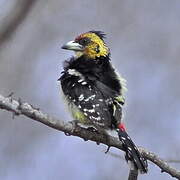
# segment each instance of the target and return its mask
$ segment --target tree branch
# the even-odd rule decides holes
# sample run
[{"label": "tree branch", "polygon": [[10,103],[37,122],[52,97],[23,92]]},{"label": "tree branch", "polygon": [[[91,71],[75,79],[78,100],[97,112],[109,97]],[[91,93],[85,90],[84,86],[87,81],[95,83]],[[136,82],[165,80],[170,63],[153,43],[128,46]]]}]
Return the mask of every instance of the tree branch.
[{"label": "tree branch", "polygon": [[[107,138],[102,134],[97,133],[99,132],[94,132],[82,127],[77,125],[77,124],[70,122],[65,122],[61,120],[52,117],[44,113],[38,109],[27,103],[22,103],[20,99],[18,101],[12,98],[11,96],[7,97],[0,95],[0,109],[3,109],[11,112],[15,115],[23,115],[30,118],[34,120],[42,123],[50,127],[63,132],[67,135],[67,134],[70,135],[77,136],[84,139],[85,141],[89,140],[99,143],[97,144],[102,143],[108,146],[109,147],[115,147],[121,150],[123,150],[121,143],[118,138],[111,136],[108,137],[108,141],[107,143]],[[143,148],[138,148],[142,155],[144,157],[158,166],[161,170],[161,172],[165,172],[174,177],[178,179],[180,179],[180,171],[177,170],[168,165],[166,162],[153,153]]]},{"label": "tree branch", "polygon": [[168,164],[166,161],[160,158],[155,154],[151,152],[148,152],[146,149],[142,148],[138,148],[142,155],[155,164],[160,167],[161,171],[161,172],[165,172],[169,174],[173,177],[177,177],[175,178],[180,179],[180,171],[178,171],[169,165]]},{"label": "tree branch", "polygon": [[172,163],[180,163],[180,160],[170,159],[168,159],[164,161],[167,161],[165,162]]},{"label": "tree branch", "polygon": [[[108,155],[113,156],[111,157],[117,158],[123,160],[124,160],[124,157],[123,156],[116,153],[110,152],[108,152]],[[167,162],[168,163],[180,163],[180,160],[170,159],[164,159],[163,161]]]}]

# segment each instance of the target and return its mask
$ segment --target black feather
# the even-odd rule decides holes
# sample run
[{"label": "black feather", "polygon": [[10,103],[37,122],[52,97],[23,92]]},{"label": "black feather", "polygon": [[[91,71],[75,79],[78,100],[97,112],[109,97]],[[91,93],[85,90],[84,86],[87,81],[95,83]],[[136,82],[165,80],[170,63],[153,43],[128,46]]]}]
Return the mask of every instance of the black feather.
[{"label": "black feather", "polygon": [[137,169],[140,170],[141,173],[147,173],[148,169],[148,167],[147,160],[143,158],[137,148],[134,143],[129,136],[126,131],[124,131],[120,129],[116,130],[118,131],[119,138],[122,143],[122,145],[126,153],[125,156],[126,161],[128,162],[129,160],[132,161]]},{"label": "black feather", "polygon": [[[116,76],[115,72],[109,61],[109,57],[104,57],[103,59],[99,58],[99,59],[95,61],[91,59],[87,59],[82,56],[77,59],[72,57],[70,60],[65,62],[63,74],[59,80],[61,81],[62,89],[65,95],[75,100],[74,104],[81,107],[85,109],[92,109],[94,108],[95,112],[89,112],[86,110],[86,115],[87,113],[90,120],[91,118],[90,116],[98,117],[98,113],[101,118],[101,120],[97,123],[101,123],[104,128],[112,128],[112,126],[117,124],[121,119],[121,113],[119,115],[115,120],[113,114],[113,107],[110,101],[113,101],[113,97],[119,96],[119,89],[121,89],[121,85],[119,81]],[[87,84],[83,85],[79,82],[82,77],[78,76],[74,76],[68,73],[68,69],[73,69],[80,73],[83,76],[84,80]],[[79,98],[82,94],[85,100],[92,95],[96,95],[96,98],[88,101],[79,101]],[[99,104],[99,106],[95,107],[94,106],[95,104]],[[121,107],[117,108],[121,112],[121,108]],[[94,123],[97,121],[92,119]]]},{"label": "black feather", "polygon": [[102,31],[97,31],[93,30],[88,32],[94,33],[98,36],[103,40],[106,38],[106,34]]}]

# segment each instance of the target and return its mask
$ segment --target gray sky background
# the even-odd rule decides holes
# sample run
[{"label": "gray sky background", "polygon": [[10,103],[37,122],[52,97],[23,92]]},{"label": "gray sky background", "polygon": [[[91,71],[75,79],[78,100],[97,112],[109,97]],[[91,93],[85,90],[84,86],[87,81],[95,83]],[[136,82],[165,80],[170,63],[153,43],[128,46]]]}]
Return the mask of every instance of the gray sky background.
[{"label": "gray sky background", "polygon": [[[106,41],[111,50],[112,61],[117,70],[127,79],[128,91],[126,95],[126,105],[124,109],[125,116],[124,120],[130,135],[138,146],[142,146],[156,153],[164,159],[180,159],[180,144],[179,140],[180,132],[180,72],[179,68],[180,64],[180,35],[180,0],[153,0],[149,1],[117,0],[106,1],[100,0],[78,0],[74,1],[56,0],[38,0],[27,17],[18,28],[11,38],[0,50],[0,93],[4,95],[14,92],[16,98],[20,97],[24,100],[38,107],[43,111],[64,120],[72,120],[64,105],[57,80],[62,70],[62,62],[71,56],[72,52],[61,50],[61,44],[73,39],[79,34],[91,30],[101,30],[108,34]],[[0,179],[7,180],[36,180],[40,179],[47,180],[77,180],[81,179],[88,180],[112,180],[127,179],[128,173],[128,167],[125,161],[113,157],[104,153],[106,147],[102,145],[98,146],[92,142],[85,142],[79,138],[73,137],[67,137],[62,133],[38,123],[24,117],[16,117],[12,120],[12,114],[0,110]],[[148,180],[152,179],[163,180],[173,179],[168,175],[162,172],[154,165],[149,162],[149,174],[139,176],[139,180]],[[0,23],[13,6],[14,0],[0,0]],[[123,155],[119,150],[112,149],[111,151]],[[175,168],[180,169],[180,164],[172,164]]]}]

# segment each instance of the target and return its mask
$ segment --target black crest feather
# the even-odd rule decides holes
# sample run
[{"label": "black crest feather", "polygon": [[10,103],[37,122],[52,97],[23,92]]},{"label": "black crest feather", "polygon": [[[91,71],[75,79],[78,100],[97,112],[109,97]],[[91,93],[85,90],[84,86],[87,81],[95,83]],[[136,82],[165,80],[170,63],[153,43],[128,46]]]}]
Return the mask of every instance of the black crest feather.
[{"label": "black crest feather", "polygon": [[106,34],[102,31],[97,31],[93,30],[88,32],[94,33],[98,36],[99,36],[103,41],[105,37],[106,39]]}]

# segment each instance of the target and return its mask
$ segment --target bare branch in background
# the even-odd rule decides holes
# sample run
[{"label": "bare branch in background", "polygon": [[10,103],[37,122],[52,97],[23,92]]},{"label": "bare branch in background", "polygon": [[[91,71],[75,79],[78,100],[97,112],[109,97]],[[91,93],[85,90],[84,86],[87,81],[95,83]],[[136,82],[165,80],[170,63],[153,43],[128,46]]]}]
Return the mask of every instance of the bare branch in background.
[{"label": "bare branch in background", "polygon": [[[115,158],[121,159],[124,160],[124,157],[123,156],[116,153],[110,152],[108,152],[109,155]],[[170,159],[164,159],[165,162],[170,163],[180,163],[180,160]]]},{"label": "bare branch in background", "polygon": [[[0,95],[0,109],[3,109],[11,112],[15,115],[23,115],[28,117],[34,120],[42,123],[48,126],[63,132],[67,135],[71,135],[80,137],[87,141],[88,140],[94,141],[94,142],[106,144],[109,148],[111,146],[123,150],[121,144],[118,139],[112,136],[109,136],[109,142],[107,142],[107,138],[103,135],[96,132],[91,131],[85,128],[81,127],[74,123],[69,122],[65,122],[59,119],[54,118],[42,112],[38,109],[27,103],[22,103],[19,99],[19,101],[12,99],[11,96],[7,97]],[[161,170],[161,172],[165,172],[174,177],[178,179],[180,179],[180,171],[177,170],[168,165],[167,162],[166,162],[153,153],[143,148],[138,148],[141,153],[144,157],[158,166]]]},{"label": "bare branch in background", "polygon": [[167,159],[166,161],[165,159],[166,162],[171,163],[180,163],[180,160]]},{"label": "bare branch in background", "polygon": [[180,160],[178,158],[177,160],[173,159],[168,159],[164,161],[167,161],[165,162],[172,163],[180,163]]},{"label": "bare branch in background", "polygon": [[177,177],[175,178],[180,179],[180,171],[178,171],[170,166],[169,164],[168,166],[168,163],[160,158],[155,154],[151,152],[148,152],[146,149],[142,148],[138,148],[142,155],[155,164],[161,168],[161,172],[165,172],[169,174],[173,177]]},{"label": "bare branch in background", "polygon": [[17,28],[23,21],[26,17],[36,1],[37,0],[17,0],[14,6],[8,15],[4,18],[3,22],[0,26],[0,46],[6,41],[10,38],[13,33]]}]

